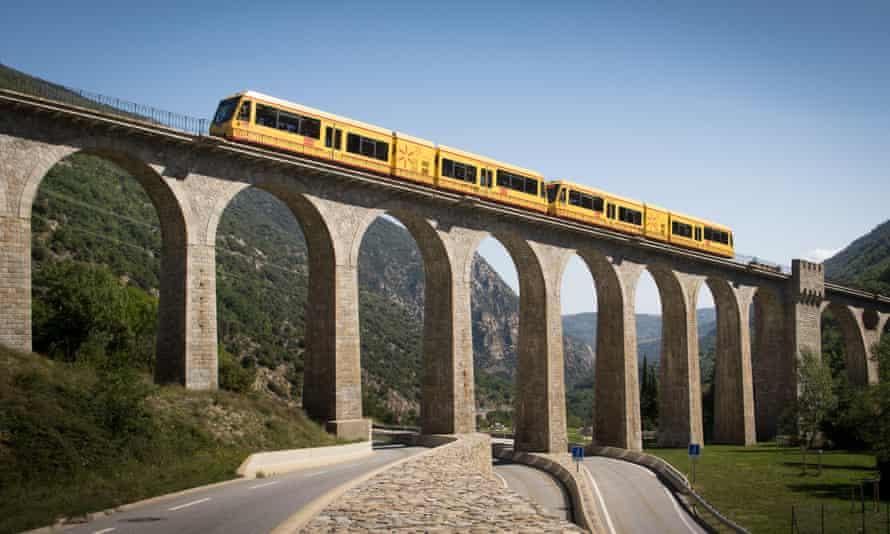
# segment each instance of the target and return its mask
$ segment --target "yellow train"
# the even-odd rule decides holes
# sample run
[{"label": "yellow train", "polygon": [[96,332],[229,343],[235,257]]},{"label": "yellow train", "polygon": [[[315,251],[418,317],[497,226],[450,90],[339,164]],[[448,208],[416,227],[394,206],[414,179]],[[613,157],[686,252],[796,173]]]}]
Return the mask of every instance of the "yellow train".
[{"label": "yellow train", "polygon": [[244,91],[221,101],[211,124],[210,134],[236,141],[269,147],[470,195],[530,210],[730,258],[734,256],[732,231],[726,227],[566,181],[545,182],[544,177],[536,172],[450,147],[289,102],[252,91]]}]

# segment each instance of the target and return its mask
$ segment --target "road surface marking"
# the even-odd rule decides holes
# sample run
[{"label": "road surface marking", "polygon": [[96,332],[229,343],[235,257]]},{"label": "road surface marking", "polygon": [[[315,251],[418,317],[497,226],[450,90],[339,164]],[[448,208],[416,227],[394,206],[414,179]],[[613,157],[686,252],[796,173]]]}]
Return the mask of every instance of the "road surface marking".
[{"label": "road surface marking", "polygon": [[625,462],[628,464],[640,470],[650,477],[657,478],[657,476],[654,472],[647,468],[643,466],[630,462]]},{"label": "road surface marking", "polygon": [[277,484],[281,481],[273,481],[271,482],[267,482],[267,483],[250,486],[249,489],[256,489],[265,487],[270,486],[276,484]]},{"label": "road surface marking", "polygon": [[503,486],[506,490],[508,488],[508,484],[505,478],[501,475],[495,471],[493,469],[493,474],[498,477],[501,481],[503,485]]},{"label": "road surface marking", "polygon": [[117,529],[113,527],[109,528],[107,528],[102,530],[96,531],[92,534],[105,534],[113,531]]},{"label": "road surface marking", "polygon": [[685,512],[681,509],[673,495],[668,489],[663,487],[663,490],[672,503],[675,509],[683,522],[689,530],[689,531],[697,534],[699,531],[693,528],[687,520]]},{"label": "road surface marking", "polygon": [[322,471],[306,475],[304,478],[306,478],[316,476],[330,472],[326,470],[327,471]]},{"label": "road surface marking", "polygon": [[187,503],[173,507],[169,508],[168,511],[175,511],[205,502],[210,501],[212,498],[204,498],[198,500]]},{"label": "road surface marking", "polygon": [[590,472],[586,465],[584,467],[584,471],[592,484],[596,494],[597,498],[605,516],[607,527],[612,534],[616,534],[616,532],[603,497],[597,484],[593,476]]}]

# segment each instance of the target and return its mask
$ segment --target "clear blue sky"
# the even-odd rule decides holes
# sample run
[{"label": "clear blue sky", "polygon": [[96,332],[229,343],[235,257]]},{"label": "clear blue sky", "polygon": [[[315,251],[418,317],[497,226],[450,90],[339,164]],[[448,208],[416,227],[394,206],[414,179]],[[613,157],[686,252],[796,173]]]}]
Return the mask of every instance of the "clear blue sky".
[{"label": "clear blue sky", "polygon": [[[189,7],[158,1],[131,8],[126,2],[33,2],[4,6],[0,24],[0,62],[53,81],[193,115],[210,116],[219,98],[247,87],[535,169],[552,179],[566,178],[733,226],[738,252],[788,264],[792,257],[819,256],[841,247],[888,218],[890,180],[890,2],[707,2],[614,3],[610,2],[535,2],[519,8],[520,2],[330,2],[189,2]],[[577,290],[590,276],[574,263],[564,290],[566,313],[592,309],[592,292]],[[642,311],[659,312],[655,289],[644,286],[637,304]],[[488,245],[484,251],[509,280],[513,266]]]}]

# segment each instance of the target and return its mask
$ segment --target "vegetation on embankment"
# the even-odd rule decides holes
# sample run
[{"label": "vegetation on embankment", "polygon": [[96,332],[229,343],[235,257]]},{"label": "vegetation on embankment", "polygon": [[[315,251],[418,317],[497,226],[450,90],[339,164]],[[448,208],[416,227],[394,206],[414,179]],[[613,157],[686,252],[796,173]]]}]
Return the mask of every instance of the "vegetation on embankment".
[{"label": "vegetation on embankment", "polygon": [[[809,455],[809,467],[803,475],[800,449],[793,447],[780,448],[773,444],[761,444],[755,447],[709,445],[704,448],[696,469],[695,489],[724,515],[756,534],[790,532],[792,505],[807,516],[803,518],[809,524],[819,517],[821,504],[826,506],[826,532],[854,532],[861,519],[858,506],[851,511],[851,493],[861,480],[876,475],[875,458],[872,454],[834,450],[822,454],[822,472],[818,471],[818,455]],[[683,449],[646,449],[647,453],[661,457],[689,476],[691,467],[687,451]],[[868,518],[869,525],[881,520],[885,509],[881,508],[881,514],[870,514]]]},{"label": "vegetation on embankment", "polygon": [[52,360],[36,354],[19,353],[0,347],[0,533],[15,532],[51,523],[58,517],[71,517],[178,490],[232,478],[238,465],[252,452],[334,444],[335,440],[298,411],[259,395],[241,395],[226,391],[208,392],[187,391],[178,386],[155,386],[146,372],[123,366],[95,366],[89,363]]}]

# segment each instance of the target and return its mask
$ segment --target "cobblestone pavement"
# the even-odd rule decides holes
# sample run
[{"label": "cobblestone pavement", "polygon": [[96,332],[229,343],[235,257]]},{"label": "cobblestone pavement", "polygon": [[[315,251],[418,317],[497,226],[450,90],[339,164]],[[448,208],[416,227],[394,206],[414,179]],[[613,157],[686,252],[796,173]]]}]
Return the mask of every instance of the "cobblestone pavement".
[{"label": "cobblestone pavement", "polygon": [[523,533],[584,532],[572,523],[545,515],[543,509],[506,488],[491,475],[490,443],[487,437],[465,436],[461,441],[440,447],[432,452],[399,464],[352,489],[326,508],[304,528],[302,532],[347,532],[354,533],[377,532],[519,532]]}]

